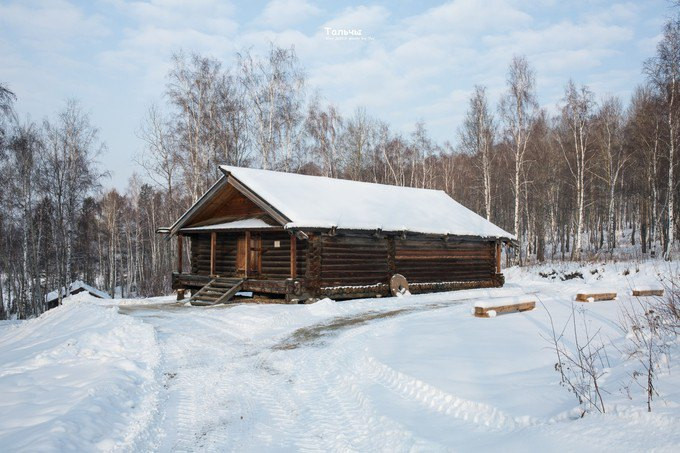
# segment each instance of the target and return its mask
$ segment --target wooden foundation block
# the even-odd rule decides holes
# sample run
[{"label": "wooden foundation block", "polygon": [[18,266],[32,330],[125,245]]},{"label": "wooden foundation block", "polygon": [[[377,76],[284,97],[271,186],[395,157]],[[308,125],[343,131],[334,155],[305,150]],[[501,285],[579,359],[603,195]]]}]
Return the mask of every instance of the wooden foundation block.
[{"label": "wooden foundation block", "polygon": [[617,298],[617,293],[613,292],[579,292],[576,296],[575,300],[581,302],[591,302],[598,301],[613,300]]}]

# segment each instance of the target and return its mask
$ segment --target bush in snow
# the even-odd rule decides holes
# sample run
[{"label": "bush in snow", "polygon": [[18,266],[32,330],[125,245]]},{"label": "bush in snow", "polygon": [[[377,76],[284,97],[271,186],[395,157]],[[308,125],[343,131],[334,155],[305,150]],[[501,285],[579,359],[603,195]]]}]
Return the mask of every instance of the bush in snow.
[{"label": "bush in snow", "polygon": [[551,326],[551,337],[545,337],[551,344],[556,354],[555,370],[560,373],[560,384],[566,388],[576,397],[581,408],[581,418],[589,411],[594,409],[601,413],[606,413],[601,384],[601,378],[606,374],[609,364],[604,344],[600,336],[600,331],[591,332],[584,308],[576,309],[572,302],[572,312],[563,327],[558,331],[548,309],[544,306],[549,317]]},{"label": "bush in snow", "polygon": [[621,326],[625,333],[628,341],[625,351],[627,357],[636,361],[639,367],[631,373],[632,380],[645,390],[648,412],[652,411],[652,402],[657,393],[655,387],[655,383],[659,373],[663,367],[670,369],[671,347],[677,343],[680,326],[680,289],[674,279],[670,283],[666,288],[666,296],[652,299],[640,298],[635,299],[630,306],[623,309]]}]

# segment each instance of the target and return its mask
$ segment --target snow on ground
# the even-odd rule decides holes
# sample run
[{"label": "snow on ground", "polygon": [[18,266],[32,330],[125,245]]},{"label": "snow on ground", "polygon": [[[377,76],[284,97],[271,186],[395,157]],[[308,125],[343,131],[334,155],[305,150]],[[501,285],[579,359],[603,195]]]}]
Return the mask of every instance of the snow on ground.
[{"label": "snow on ground", "polygon": [[[0,329],[0,384],[4,394],[0,404],[0,446],[4,450],[258,451],[262,450],[361,451],[459,450],[510,451],[542,450],[623,451],[647,450],[676,451],[680,448],[680,364],[663,370],[652,414],[646,412],[644,390],[629,382],[636,363],[624,360],[625,337],[619,326],[621,308],[635,302],[628,292],[633,285],[650,285],[678,274],[677,265],[650,262],[600,265],[547,265],[526,269],[508,269],[506,288],[339,302],[324,300],[312,305],[270,305],[248,304],[213,307],[189,307],[166,298],[121,301],[117,307],[85,300],[55,309],[38,319]],[[572,313],[572,305],[584,311],[587,324],[608,347],[608,369],[603,379],[607,414],[590,413],[581,419],[576,398],[560,385],[550,344],[550,315],[561,328]],[[516,297],[527,293],[539,300],[536,310],[484,319],[471,316],[474,302]],[[592,284],[619,291],[618,301],[587,303],[572,302],[576,291]]]},{"label": "snow on ground", "polygon": [[95,299],[85,293],[80,293],[63,305],[47,312],[37,319],[14,324],[0,331],[0,451],[103,451],[140,447],[154,441],[148,432],[141,435],[140,429],[151,424],[159,409],[160,386],[156,377],[160,356],[154,329],[148,325],[118,314],[117,309],[98,306]]}]

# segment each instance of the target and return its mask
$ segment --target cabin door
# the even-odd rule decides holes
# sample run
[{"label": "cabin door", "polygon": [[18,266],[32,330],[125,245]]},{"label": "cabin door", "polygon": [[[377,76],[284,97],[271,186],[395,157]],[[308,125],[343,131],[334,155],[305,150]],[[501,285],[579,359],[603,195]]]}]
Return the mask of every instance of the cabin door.
[{"label": "cabin door", "polygon": [[243,237],[239,237],[237,245],[237,271],[240,276],[249,277],[253,277],[260,274],[261,266],[261,237],[257,234],[252,234],[249,232],[245,232]]}]

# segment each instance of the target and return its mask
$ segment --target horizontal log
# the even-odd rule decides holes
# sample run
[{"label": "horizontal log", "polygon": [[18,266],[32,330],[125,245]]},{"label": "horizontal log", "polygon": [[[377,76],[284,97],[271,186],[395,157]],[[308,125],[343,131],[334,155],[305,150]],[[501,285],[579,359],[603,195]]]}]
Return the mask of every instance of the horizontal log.
[{"label": "horizontal log", "polygon": [[478,279],[483,278],[487,279],[491,278],[492,272],[480,273],[469,272],[467,273],[456,273],[450,272],[452,273],[426,274],[404,273],[401,274],[409,281],[411,281],[427,279],[431,281],[442,281],[464,279]]},{"label": "horizontal log", "polygon": [[599,301],[612,300],[616,299],[618,293],[614,292],[581,292],[576,295],[575,300],[581,302]]},{"label": "horizontal log", "polygon": [[324,248],[322,251],[322,256],[346,256],[363,255],[372,256],[370,255],[379,256],[386,256],[388,250],[375,250],[353,249],[339,250],[335,250]]},{"label": "horizontal log", "polygon": [[417,274],[437,274],[460,273],[470,273],[491,272],[496,270],[490,265],[485,266],[447,267],[437,267],[433,266],[429,268],[416,268],[412,267],[396,266],[397,273],[403,273],[405,272]]},{"label": "horizontal log", "polygon": [[440,279],[445,278],[452,275],[461,276],[471,276],[490,275],[494,273],[489,270],[485,271],[453,271],[427,272],[418,272],[398,270],[397,274],[400,273],[406,277],[431,277],[434,279]]},{"label": "horizontal log", "polygon": [[471,269],[463,269],[459,268],[453,269],[407,269],[396,267],[396,273],[408,274],[417,275],[428,275],[439,276],[453,274],[475,274],[475,275],[492,273],[496,269],[492,269],[489,267],[485,268]]},{"label": "horizontal log", "polygon": [[492,254],[464,254],[447,252],[427,253],[419,253],[417,254],[397,254],[395,259],[401,261],[418,261],[422,260],[441,261],[451,260],[452,261],[460,261],[480,259],[484,259],[488,260],[492,258]]},{"label": "horizontal log", "polygon": [[331,270],[338,269],[336,270],[341,270],[345,269],[350,270],[356,269],[357,270],[378,270],[387,271],[387,261],[363,261],[350,263],[340,262],[342,263],[322,261],[321,264],[321,269],[324,270],[326,269]]},{"label": "horizontal log", "polygon": [[[522,302],[511,304],[494,307],[474,307],[474,316],[476,317],[487,318],[495,316],[497,314],[503,314],[533,310],[535,307],[535,301],[528,301],[526,302]],[[489,314],[493,311],[493,315]]]},{"label": "horizontal log", "polygon": [[387,247],[353,247],[349,246],[347,247],[322,247],[323,254],[330,253],[334,254],[357,253],[387,253]]}]

